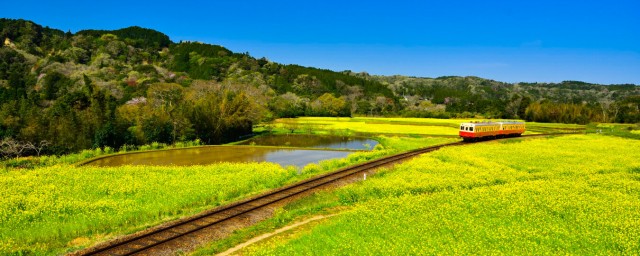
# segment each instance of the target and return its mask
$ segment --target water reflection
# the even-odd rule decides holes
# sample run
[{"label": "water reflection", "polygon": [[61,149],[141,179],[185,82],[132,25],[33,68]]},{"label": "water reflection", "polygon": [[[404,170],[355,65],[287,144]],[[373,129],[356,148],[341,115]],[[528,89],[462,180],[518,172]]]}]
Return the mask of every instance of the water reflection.
[{"label": "water reflection", "polygon": [[142,165],[173,165],[182,166],[211,164],[221,162],[262,162],[264,161],[277,163],[283,166],[293,165],[302,167],[310,163],[316,163],[321,160],[344,157],[353,152],[345,151],[315,150],[295,149],[287,149],[267,147],[223,146],[209,146],[205,147],[146,152],[113,156],[104,158],[88,163],[88,165],[103,166]]},{"label": "water reflection", "polygon": [[369,150],[376,146],[378,142],[374,140],[360,137],[336,136],[306,135],[268,135],[270,136],[265,136],[253,138],[241,143],[241,145],[252,145],[275,146],[306,147],[311,148],[349,149],[356,150]]}]

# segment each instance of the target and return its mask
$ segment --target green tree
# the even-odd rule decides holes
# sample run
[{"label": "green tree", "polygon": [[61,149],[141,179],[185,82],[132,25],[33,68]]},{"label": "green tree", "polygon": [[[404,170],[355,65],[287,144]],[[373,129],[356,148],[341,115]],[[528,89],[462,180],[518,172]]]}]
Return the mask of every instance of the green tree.
[{"label": "green tree", "polygon": [[272,99],[269,104],[269,108],[273,111],[276,116],[281,117],[295,117],[304,115],[306,106],[308,99],[300,97],[293,93],[290,92],[277,96]]},{"label": "green tree", "polygon": [[43,93],[43,98],[47,100],[54,100],[64,95],[73,82],[67,77],[59,72],[52,71],[45,74],[44,80]]},{"label": "green tree", "polygon": [[309,112],[311,115],[322,116],[350,116],[350,105],[346,102],[345,98],[337,98],[330,93],[326,93],[321,96],[309,104]]},{"label": "green tree", "polygon": [[254,102],[248,98],[244,92],[235,92],[222,85],[214,83],[201,83],[194,86],[188,93],[187,99],[190,103],[189,118],[193,125],[197,137],[203,141],[210,143],[218,143],[225,142],[237,139],[240,135],[245,135],[251,132],[253,122],[260,118],[260,112]]}]

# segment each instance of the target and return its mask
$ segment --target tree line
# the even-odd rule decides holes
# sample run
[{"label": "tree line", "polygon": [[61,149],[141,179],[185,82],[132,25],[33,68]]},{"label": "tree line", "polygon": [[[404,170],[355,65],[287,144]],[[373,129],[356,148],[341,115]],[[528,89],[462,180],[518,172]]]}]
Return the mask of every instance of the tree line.
[{"label": "tree line", "polygon": [[559,83],[517,83],[511,84],[475,77],[455,77],[421,78],[398,76],[370,76],[366,74],[355,74],[366,79],[378,81],[386,85],[393,90],[395,94],[402,97],[402,106],[399,113],[404,116],[431,117],[475,117],[517,119],[523,119],[529,121],[585,124],[591,122],[605,122],[636,123],[640,122],[640,87],[632,84],[610,85],[599,85],[576,81],[566,81]]},{"label": "tree line", "polygon": [[272,62],[265,58],[256,58],[247,53],[235,53],[221,46],[192,42],[173,43],[164,33],[135,26],[117,30],[88,30],[72,33],[41,26],[26,20],[0,19],[0,114],[0,139],[24,146],[23,152],[36,153],[33,148],[45,145],[40,151],[58,154],[82,149],[108,146],[115,148],[125,145],[139,145],[153,142],[172,143],[176,141],[199,139],[210,144],[226,142],[250,133],[252,124],[280,117],[315,116],[351,116],[355,115],[429,117],[449,118],[458,117],[517,118],[531,121],[580,123],[597,122],[640,122],[640,89],[635,85],[598,85],[575,81],[556,83],[506,83],[475,77],[452,77],[422,78],[399,76],[372,76],[366,73],[342,72]]}]

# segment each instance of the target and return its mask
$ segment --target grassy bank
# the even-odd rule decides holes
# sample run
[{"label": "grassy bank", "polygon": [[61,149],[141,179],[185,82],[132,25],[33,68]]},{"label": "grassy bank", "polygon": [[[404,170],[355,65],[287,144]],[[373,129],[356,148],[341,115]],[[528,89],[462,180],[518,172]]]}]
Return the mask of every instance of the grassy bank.
[{"label": "grassy bank", "polygon": [[634,139],[640,139],[640,124],[621,124],[605,123],[600,124],[589,124],[587,127],[587,132],[592,133],[618,137]]},{"label": "grassy bank", "polygon": [[[375,138],[381,143],[374,151],[355,153],[344,159],[337,159],[309,165],[302,169],[288,168],[266,163],[234,164],[218,164],[207,166],[177,167],[136,167],[128,166],[107,168],[73,166],[78,162],[95,156],[118,153],[111,149],[87,150],[73,155],[10,159],[0,164],[0,233],[0,254],[57,254],[88,246],[116,236],[137,231],[147,227],[194,213],[322,173],[353,164],[410,149],[456,141],[457,128],[459,120],[371,118],[299,118],[279,120],[281,126],[268,128],[277,133],[289,133],[292,126],[295,133],[348,134],[364,133],[372,136],[390,131],[403,136],[379,136]],[[273,227],[284,225],[301,216],[326,211],[334,211],[338,205],[354,208],[370,198],[364,195],[353,200],[344,199],[352,196],[351,192],[340,192],[345,194],[327,194],[303,200],[290,206],[273,219],[253,228],[241,232],[215,248],[221,248]],[[545,129],[560,130],[580,128],[566,125],[542,124]],[[157,144],[140,147],[135,150],[163,149],[171,146]],[[436,191],[458,185],[444,184],[434,185],[425,179],[424,184],[432,184]],[[183,144],[174,147],[187,147],[193,144]],[[430,191],[431,187],[416,190]],[[121,152],[132,151],[130,147]],[[387,198],[381,194],[380,199]],[[404,177],[409,180],[415,177]]]},{"label": "grassy bank", "polygon": [[[373,135],[380,134],[392,134],[402,136],[432,136],[457,137],[460,123],[472,121],[484,121],[479,119],[445,119],[423,118],[370,118],[366,117],[344,118],[318,117],[302,117],[300,118],[290,118],[278,119],[271,123],[262,125],[256,130],[257,132],[268,131],[278,133],[293,133],[326,134],[346,135],[363,134]],[[585,125],[544,123],[527,122],[527,134],[552,133],[583,132],[585,129]]]},{"label": "grassy bank", "polygon": [[122,154],[130,152],[139,152],[143,151],[182,148],[194,147],[203,145],[200,140],[195,140],[193,141],[177,142],[171,145],[156,142],[146,145],[135,146],[133,145],[125,145],[118,150],[108,147],[82,150],[81,152],[64,155],[54,155],[34,156],[5,159],[4,161],[0,161],[0,170],[7,169],[14,169],[18,168],[23,169],[30,169],[40,167],[54,166],[60,164],[75,164],[93,158],[101,156],[117,154]]},{"label": "grassy bank", "polygon": [[356,183],[332,192],[325,192],[289,205],[271,220],[241,231],[226,240],[219,241],[195,254],[202,255],[221,251],[247,238],[317,214],[341,213],[337,216],[279,235],[243,250],[242,255],[277,255],[300,254],[331,255],[337,254],[394,255],[467,254],[636,254],[640,249],[640,164],[640,141],[600,135],[573,135],[564,137],[525,139],[477,144],[444,149],[425,155],[368,178],[366,182]]},{"label": "grassy bank", "polygon": [[134,232],[165,221],[192,214],[239,199],[349,165],[362,162],[397,152],[430,145],[456,141],[449,138],[407,138],[379,137],[381,144],[374,151],[353,153],[344,159],[327,160],[298,169],[290,167],[286,168],[270,163],[253,163],[237,164],[225,163],[206,166],[174,167],[128,166],[105,168],[72,165],[62,162],[52,166],[28,168],[7,168],[0,172],[0,227],[0,255],[39,254],[57,254],[84,247],[120,235]]}]

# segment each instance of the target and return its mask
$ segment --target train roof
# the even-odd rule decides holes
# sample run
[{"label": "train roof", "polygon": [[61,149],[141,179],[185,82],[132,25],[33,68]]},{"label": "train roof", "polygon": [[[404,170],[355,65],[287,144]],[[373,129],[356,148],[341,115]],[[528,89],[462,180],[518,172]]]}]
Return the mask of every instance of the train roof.
[{"label": "train roof", "polygon": [[504,124],[525,124],[524,122],[520,121],[475,121],[470,121],[472,122],[467,122],[461,123],[461,125],[468,126],[490,126]]}]

